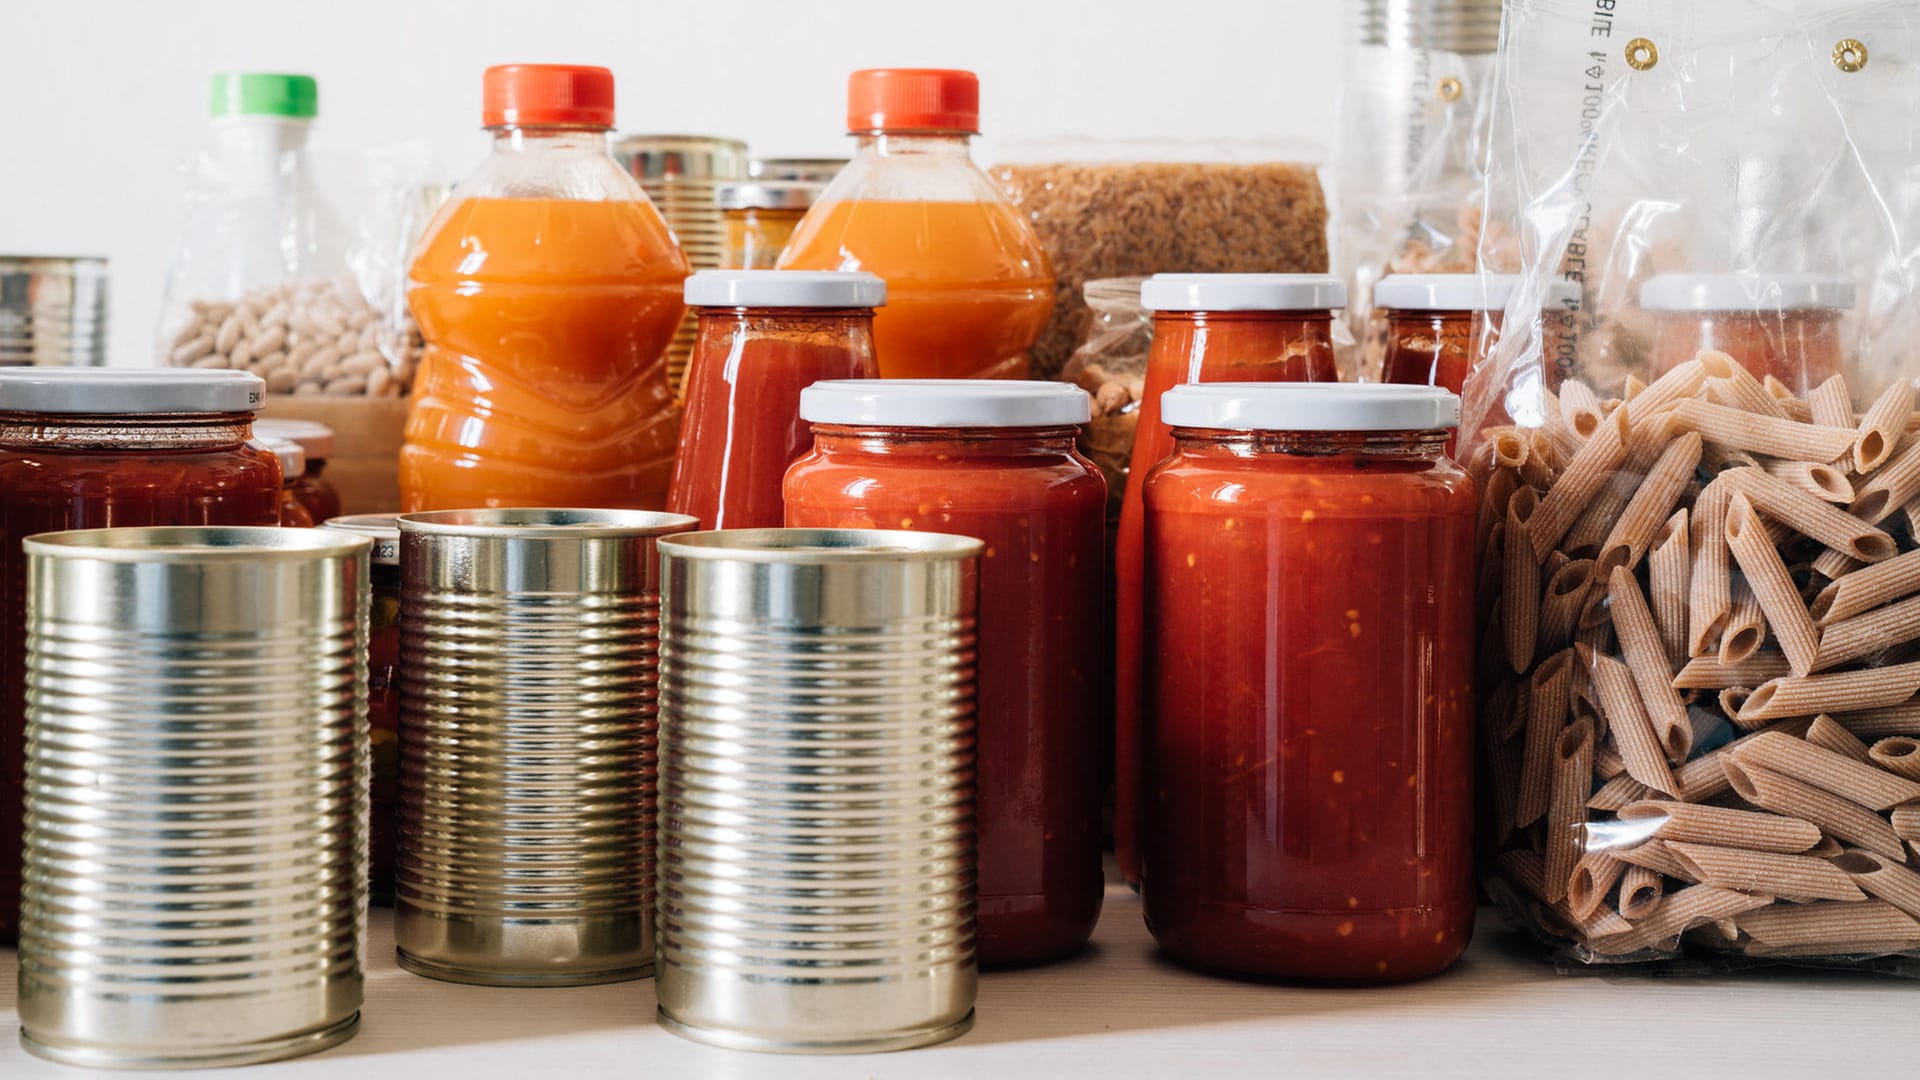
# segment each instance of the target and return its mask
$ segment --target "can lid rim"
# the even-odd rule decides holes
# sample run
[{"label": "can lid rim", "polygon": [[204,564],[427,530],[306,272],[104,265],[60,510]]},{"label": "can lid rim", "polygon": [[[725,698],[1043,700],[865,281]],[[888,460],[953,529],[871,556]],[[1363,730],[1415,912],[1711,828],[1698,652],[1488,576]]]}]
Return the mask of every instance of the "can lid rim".
[{"label": "can lid rim", "polygon": [[641,538],[667,535],[697,528],[700,522],[697,517],[655,511],[556,507],[530,507],[522,508],[482,508],[401,514],[397,519],[402,536],[419,535],[472,539],[532,540],[576,540]]},{"label": "can lid rim", "polygon": [[336,530],[296,529],[273,526],[151,526],[134,528],[103,528],[49,532],[26,538],[22,543],[29,555],[114,562],[218,562],[252,560],[286,561],[332,557],[369,551],[372,543],[368,538]]},{"label": "can lid rim", "polygon": [[986,546],[980,539],[947,533],[880,529],[767,528],[712,530],[682,534],[659,542],[662,553],[679,559],[808,565],[838,563],[931,562],[977,557]]}]

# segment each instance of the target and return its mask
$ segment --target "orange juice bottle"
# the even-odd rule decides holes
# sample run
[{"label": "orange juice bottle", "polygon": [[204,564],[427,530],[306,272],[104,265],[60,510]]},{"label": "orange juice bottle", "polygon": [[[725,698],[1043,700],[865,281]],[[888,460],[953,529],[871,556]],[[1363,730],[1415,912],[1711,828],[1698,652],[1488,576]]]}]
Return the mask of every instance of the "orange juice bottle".
[{"label": "orange juice bottle", "polygon": [[968,140],[978,129],[978,80],[971,72],[929,69],[877,69],[854,72],[849,81],[848,126],[858,140],[858,152],[809,210],[787,245],[779,264],[782,269],[868,271],[886,279],[889,301],[873,322],[877,363],[882,378],[1023,378],[1029,373],[1027,352],[1052,313],[1054,280],[1051,265],[1033,232],[970,157]]},{"label": "orange juice bottle", "polygon": [[483,121],[494,137],[493,151],[476,173],[458,186],[423,238],[409,272],[408,300],[426,343],[400,460],[401,500],[406,511],[503,506],[570,506],[659,509],[665,501],[681,419],[667,380],[664,352],[683,312],[682,284],[690,268],[670,229],[634,179],[607,152],[614,98],[612,73],[601,67],[507,65],[486,70]]}]

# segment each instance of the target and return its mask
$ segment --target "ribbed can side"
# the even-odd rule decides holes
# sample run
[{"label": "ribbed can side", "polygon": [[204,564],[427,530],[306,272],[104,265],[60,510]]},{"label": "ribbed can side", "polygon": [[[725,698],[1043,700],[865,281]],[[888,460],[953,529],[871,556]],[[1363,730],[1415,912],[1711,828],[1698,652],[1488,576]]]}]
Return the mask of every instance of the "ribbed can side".
[{"label": "ribbed can side", "polygon": [[1359,0],[1352,10],[1355,39],[1361,45],[1434,50],[1468,54],[1489,53],[1497,50],[1502,13],[1502,0]]}]

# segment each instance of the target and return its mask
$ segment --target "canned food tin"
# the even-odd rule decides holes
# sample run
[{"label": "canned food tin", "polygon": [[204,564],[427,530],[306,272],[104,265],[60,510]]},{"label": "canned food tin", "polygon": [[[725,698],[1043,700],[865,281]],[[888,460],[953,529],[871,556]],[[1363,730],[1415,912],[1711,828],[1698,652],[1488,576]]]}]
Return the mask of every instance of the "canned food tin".
[{"label": "canned food tin", "polygon": [[51,1060],[90,1067],[149,1068],[233,1065],[300,1056],[352,1036],[362,1001],[367,889],[366,539],[334,533],[278,528],[168,527],[57,532],[28,539],[26,822],[18,1005],[25,1048]]},{"label": "canned food tin", "polygon": [[528,986],[583,985],[644,977],[653,966],[653,852],[658,576],[656,538],[697,525],[690,516],[624,510],[488,509],[402,515],[400,815],[395,927],[399,964],[417,973],[455,982]]},{"label": "canned food tin", "polygon": [[107,260],[95,257],[0,256],[0,366],[98,366],[104,364],[107,332]]},{"label": "canned food tin", "polygon": [[697,1041],[746,1050],[843,1053],[900,1049],[954,1038],[970,1027],[976,987],[974,936],[974,702],[978,540],[933,533],[856,530],[770,529],[698,533],[662,542],[659,1015],[664,1026]]}]

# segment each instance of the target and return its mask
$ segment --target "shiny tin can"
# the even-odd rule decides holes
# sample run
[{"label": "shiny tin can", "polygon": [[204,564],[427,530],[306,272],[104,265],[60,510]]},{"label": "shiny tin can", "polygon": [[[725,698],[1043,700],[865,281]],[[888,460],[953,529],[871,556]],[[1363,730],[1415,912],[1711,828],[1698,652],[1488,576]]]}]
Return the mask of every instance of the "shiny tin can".
[{"label": "shiny tin can", "polygon": [[107,262],[101,257],[0,256],[0,366],[99,366],[105,363],[107,324]]},{"label": "shiny tin can", "polygon": [[367,890],[366,539],[335,533],[279,528],[164,527],[70,531],[28,538],[27,771],[19,994],[22,1042],[32,1053],[67,1064],[115,1068],[182,1068],[262,1062],[317,1051],[353,1035],[363,997]]},{"label": "shiny tin can", "polygon": [[698,533],[662,542],[659,1014],[663,1025],[694,1040],[748,1050],[838,1053],[901,1049],[951,1039],[970,1027],[976,987],[974,928],[974,710],[978,540],[906,531],[769,529]]},{"label": "shiny tin can", "polygon": [[522,986],[584,985],[645,977],[653,967],[654,803],[659,571],[656,538],[696,526],[692,517],[641,511],[577,509],[484,509],[401,516],[400,815],[395,926],[399,963],[418,974],[456,982]]}]

